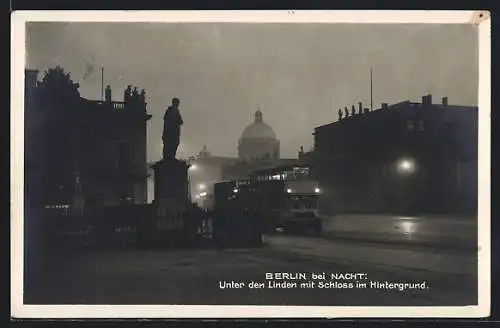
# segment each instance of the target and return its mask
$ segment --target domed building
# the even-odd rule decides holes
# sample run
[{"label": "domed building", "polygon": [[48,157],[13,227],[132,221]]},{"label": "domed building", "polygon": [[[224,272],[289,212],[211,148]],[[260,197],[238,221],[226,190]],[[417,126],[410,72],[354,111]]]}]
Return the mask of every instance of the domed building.
[{"label": "domed building", "polygon": [[280,142],[277,138],[272,128],[263,121],[262,111],[257,110],[255,114],[255,118],[254,122],[247,126],[244,130],[239,141],[238,148],[238,156],[239,160],[248,161],[271,159],[279,159],[280,155]]}]

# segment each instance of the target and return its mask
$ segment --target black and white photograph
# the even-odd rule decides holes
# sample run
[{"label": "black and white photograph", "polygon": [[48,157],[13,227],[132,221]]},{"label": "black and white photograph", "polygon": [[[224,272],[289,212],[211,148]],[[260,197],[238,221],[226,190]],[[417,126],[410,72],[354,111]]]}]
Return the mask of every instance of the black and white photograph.
[{"label": "black and white photograph", "polygon": [[366,316],[471,317],[489,314],[490,259],[489,18],[487,12],[315,12],[288,11],[252,13],[232,12],[120,12],[25,12],[13,17],[13,58],[12,147],[12,316],[37,317],[362,317]]}]

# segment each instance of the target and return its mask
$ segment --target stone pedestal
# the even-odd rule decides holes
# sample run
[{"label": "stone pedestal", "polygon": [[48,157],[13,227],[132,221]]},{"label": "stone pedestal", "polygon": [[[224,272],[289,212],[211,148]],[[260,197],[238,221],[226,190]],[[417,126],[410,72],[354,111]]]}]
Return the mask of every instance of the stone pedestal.
[{"label": "stone pedestal", "polygon": [[157,203],[162,199],[188,200],[188,170],[189,166],[186,162],[175,159],[170,160],[163,160],[159,161],[153,166],[154,172],[154,199],[153,203]]}]

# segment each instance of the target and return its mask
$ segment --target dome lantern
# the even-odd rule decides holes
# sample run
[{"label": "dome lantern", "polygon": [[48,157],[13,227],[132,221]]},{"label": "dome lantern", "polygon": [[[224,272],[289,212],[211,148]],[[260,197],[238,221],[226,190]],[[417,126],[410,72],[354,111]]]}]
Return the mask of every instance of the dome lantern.
[{"label": "dome lantern", "polygon": [[259,139],[276,140],[276,136],[272,128],[263,121],[263,116],[261,111],[257,110],[255,113],[255,121],[246,127],[242,133],[241,140],[252,140]]},{"label": "dome lantern", "polygon": [[259,110],[258,109],[255,113],[255,122],[263,122],[262,112]]}]

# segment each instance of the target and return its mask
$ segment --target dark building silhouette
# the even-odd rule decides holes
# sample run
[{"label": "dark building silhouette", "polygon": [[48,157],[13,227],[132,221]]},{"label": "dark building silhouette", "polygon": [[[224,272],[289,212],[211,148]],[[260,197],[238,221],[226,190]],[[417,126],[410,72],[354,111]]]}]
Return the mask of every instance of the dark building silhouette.
[{"label": "dark building silhouette", "polygon": [[477,107],[449,105],[446,97],[438,104],[433,104],[431,95],[423,96],[422,103],[406,101],[391,105],[384,103],[380,109],[349,117],[340,121],[317,127],[314,134],[315,141],[314,170],[323,191],[322,208],[326,213],[353,212],[428,213],[477,212],[477,149],[478,142]]},{"label": "dark building silhouette", "polygon": [[34,91],[37,85],[39,71],[38,70],[26,69],[25,72],[25,106],[29,106],[32,105],[34,96]]},{"label": "dark building silhouette", "polygon": [[124,203],[142,204],[147,202],[146,128],[151,115],[147,115],[147,103],[138,101],[132,94],[126,101],[112,101],[112,89],[108,86],[105,91],[105,101],[91,100],[80,97],[77,84],[72,82],[68,74],[58,67],[47,72],[38,84],[35,70],[26,70],[26,116],[26,130],[25,151],[27,192],[31,203],[48,208],[69,208],[79,212],[83,209],[95,206],[112,206]]}]

